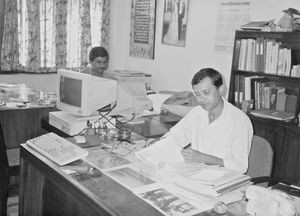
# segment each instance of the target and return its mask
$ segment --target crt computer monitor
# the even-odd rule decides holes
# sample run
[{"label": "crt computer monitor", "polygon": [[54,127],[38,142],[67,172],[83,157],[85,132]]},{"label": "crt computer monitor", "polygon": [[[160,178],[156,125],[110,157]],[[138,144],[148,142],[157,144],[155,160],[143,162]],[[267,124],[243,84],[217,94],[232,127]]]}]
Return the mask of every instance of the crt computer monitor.
[{"label": "crt computer monitor", "polygon": [[92,75],[69,70],[63,69],[58,69],[57,103],[57,108],[69,114],[81,116],[89,116],[95,114],[97,110],[98,110],[111,104],[115,103],[117,96],[117,81],[109,79],[97,77]]},{"label": "crt computer monitor", "polygon": [[111,114],[114,115],[119,115],[124,117],[128,119],[135,117],[139,117],[139,116],[143,115],[143,111],[148,110],[152,108],[152,102],[151,100],[147,98],[147,94],[145,84],[145,78],[135,77],[130,77],[132,78],[121,79],[123,78],[118,79],[118,85],[117,100],[116,107],[112,110]]}]

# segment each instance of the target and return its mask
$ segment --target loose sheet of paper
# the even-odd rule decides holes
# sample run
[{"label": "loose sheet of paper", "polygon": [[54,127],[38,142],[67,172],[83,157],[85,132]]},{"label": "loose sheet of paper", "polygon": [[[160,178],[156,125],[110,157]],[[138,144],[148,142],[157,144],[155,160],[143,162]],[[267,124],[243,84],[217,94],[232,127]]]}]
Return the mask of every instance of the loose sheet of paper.
[{"label": "loose sheet of paper", "polygon": [[171,138],[166,138],[161,140],[160,140],[154,144],[148,147],[137,152],[136,151],[136,156],[143,161],[149,164],[154,167],[158,167],[158,165],[162,162],[184,162],[184,160],[181,154],[181,149],[183,149],[179,146],[175,145]]}]

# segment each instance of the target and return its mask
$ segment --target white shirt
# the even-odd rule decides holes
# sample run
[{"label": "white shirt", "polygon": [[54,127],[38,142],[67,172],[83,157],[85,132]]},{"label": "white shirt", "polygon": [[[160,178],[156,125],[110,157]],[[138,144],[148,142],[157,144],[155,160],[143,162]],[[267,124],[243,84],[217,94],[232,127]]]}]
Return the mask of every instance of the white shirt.
[{"label": "white shirt", "polygon": [[227,100],[223,99],[224,105],[221,115],[211,123],[209,123],[208,114],[200,105],[194,108],[172,128],[165,136],[168,139],[175,145],[177,150],[180,150],[191,142],[192,148],[201,152],[207,154],[223,159],[224,167],[246,173],[248,166],[248,158],[251,146],[253,131],[252,125],[248,116],[239,109],[228,102]]},{"label": "white shirt", "polygon": [[102,73],[96,73],[93,71],[92,70],[92,65],[89,63],[82,71],[82,73],[90,74],[96,76],[103,78],[112,79],[116,80],[117,79],[106,70]]}]

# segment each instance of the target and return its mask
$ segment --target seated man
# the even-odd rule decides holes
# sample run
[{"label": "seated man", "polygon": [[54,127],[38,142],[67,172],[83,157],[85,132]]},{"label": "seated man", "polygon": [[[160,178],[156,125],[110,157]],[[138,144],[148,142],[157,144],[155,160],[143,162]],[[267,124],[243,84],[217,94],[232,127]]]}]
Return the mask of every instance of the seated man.
[{"label": "seated man", "polygon": [[[218,165],[244,173],[248,170],[248,156],[250,151],[253,132],[252,125],[247,115],[239,109],[228,102],[222,95],[224,86],[221,74],[217,71],[211,68],[204,68],[195,74],[191,82],[195,96],[200,105],[195,107],[162,137],[163,138],[151,146],[141,151],[157,153],[157,155],[161,155],[162,149],[168,149],[165,155],[157,160],[164,161],[168,161],[169,158],[172,161],[184,161],[190,163],[204,163],[210,165]],[[185,149],[190,144],[192,145]]]},{"label": "seated man", "polygon": [[110,75],[107,71],[109,60],[109,56],[108,52],[105,48],[101,47],[94,47],[90,50],[89,55],[89,64],[84,68],[82,72],[85,73],[100,77],[114,79],[112,75]]}]

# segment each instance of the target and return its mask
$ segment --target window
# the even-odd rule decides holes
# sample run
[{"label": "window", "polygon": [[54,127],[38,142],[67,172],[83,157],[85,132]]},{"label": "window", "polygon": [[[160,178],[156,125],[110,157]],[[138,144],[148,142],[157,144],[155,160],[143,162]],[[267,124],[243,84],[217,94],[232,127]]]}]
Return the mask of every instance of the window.
[{"label": "window", "polygon": [[108,48],[109,30],[109,0],[6,0],[5,7],[3,38],[1,53],[1,71],[47,72],[56,71],[57,68],[67,68],[75,70],[79,70],[87,64],[89,50],[95,46],[103,46]]}]

